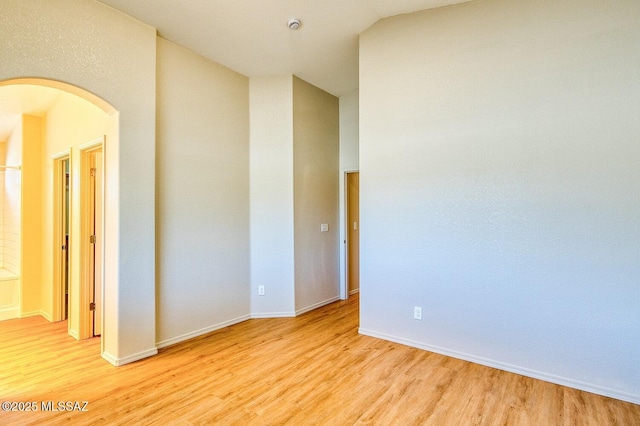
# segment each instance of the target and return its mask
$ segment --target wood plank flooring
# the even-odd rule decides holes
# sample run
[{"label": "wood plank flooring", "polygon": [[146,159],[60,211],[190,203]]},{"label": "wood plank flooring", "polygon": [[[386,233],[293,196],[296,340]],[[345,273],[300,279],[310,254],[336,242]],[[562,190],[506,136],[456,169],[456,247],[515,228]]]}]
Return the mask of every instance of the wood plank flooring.
[{"label": "wood plank flooring", "polygon": [[[540,381],[358,334],[358,300],[356,296],[294,318],[250,320],[161,350],[157,356],[117,368],[110,365],[99,357],[99,339],[76,341],[66,334],[66,322],[50,323],[40,317],[0,322],[0,401],[37,402],[38,412],[0,412],[0,425],[57,425],[61,424],[124,425],[499,425],[640,425],[640,406]],[[42,411],[42,402],[88,401],[87,411]]]}]

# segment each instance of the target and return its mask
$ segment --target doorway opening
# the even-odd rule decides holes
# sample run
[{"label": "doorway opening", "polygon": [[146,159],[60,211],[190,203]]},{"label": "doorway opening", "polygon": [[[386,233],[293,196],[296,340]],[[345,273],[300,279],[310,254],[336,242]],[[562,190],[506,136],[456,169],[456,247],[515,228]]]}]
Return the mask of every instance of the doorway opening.
[{"label": "doorway opening", "polygon": [[70,220],[71,212],[70,193],[70,151],[68,150],[54,156],[53,178],[54,188],[54,268],[53,321],[65,321],[69,315],[69,284]]},{"label": "doorway opening", "polygon": [[85,337],[95,337],[102,335],[102,310],[104,272],[103,265],[104,221],[103,180],[103,147],[104,137],[81,146],[81,251],[82,261],[81,302],[80,315]]},{"label": "doorway opening", "polygon": [[346,230],[345,234],[346,238],[346,277],[347,297],[359,292],[360,288],[360,274],[359,255],[360,241],[359,234],[360,230],[359,211],[359,172],[347,172],[345,181],[346,183],[346,200],[345,204],[346,208]]},{"label": "doorway opening", "polygon": [[[17,174],[17,182],[22,182],[23,190],[15,192],[24,194],[26,208],[21,210],[15,227],[17,234],[9,240],[23,245],[17,247],[19,272],[14,285],[18,302],[11,318],[0,316],[0,320],[40,315],[50,321],[67,321],[68,334],[78,340],[112,333],[117,341],[117,329],[107,327],[117,319],[117,311],[104,309],[104,293],[104,270],[118,269],[102,266],[117,264],[117,253],[114,249],[117,236],[111,225],[118,210],[103,207],[109,195],[116,195],[110,200],[117,200],[118,189],[103,183],[104,177],[118,171],[118,160],[103,160],[100,155],[104,155],[106,134],[116,148],[119,134],[119,112],[105,100],[79,87],[58,81],[40,78],[17,78],[0,81],[0,160],[2,156],[2,141],[6,142],[6,157],[0,165],[5,164],[7,180]],[[83,274],[87,271],[88,257],[82,254],[87,239],[82,239],[88,219],[82,217],[86,212],[82,167],[83,153],[92,151],[96,166],[87,166],[85,157],[84,169],[99,168],[96,185],[94,210],[98,218],[93,221],[96,231],[86,235],[95,235],[97,242],[92,258],[93,279],[89,288]],[[118,282],[112,279],[113,287],[105,290],[115,292]],[[105,342],[101,337],[101,353],[105,352]],[[95,303],[97,313],[90,310],[90,303]],[[2,288],[10,287],[4,284],[0,290],[0,303],[3,299]],[[87,143],[98,136],[100,140]],[[102,168],[107,163],[111,169]],[[106,221],[106,233],[103,225]]]}]

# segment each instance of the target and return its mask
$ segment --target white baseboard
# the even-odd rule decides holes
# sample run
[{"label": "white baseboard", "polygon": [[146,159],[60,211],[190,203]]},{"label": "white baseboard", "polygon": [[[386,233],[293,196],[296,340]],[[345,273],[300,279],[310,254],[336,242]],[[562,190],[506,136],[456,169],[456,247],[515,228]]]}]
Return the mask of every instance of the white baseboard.
[{"label": "white baseboard", "polygon": [[114,366],[117,366],[117,358],[106,351],[101,353],[101,357]]},{"label": "white baseboard", "polygon": [[640,395],[630,393],[611,388],[601,386],[547,373],[534,370],[464,353],[419,342],[362,328],[359,328],[359,334],[377,338],[425,350],[447,356],[517,374],[584,391],[636,404],[640,404]]},{"label": "white baseboard", "polygon": [[170,346],[210,332],[242,322],[247,320],[252,317],[249,315],[246,315],[216,324],[191,332],[178,336],[161,341],[156,343],[157,348],[162,348]]},{"label": "white baseboard", "polygon": [[267,313],[252,313],[250,316],[251,319],[259,319],[278,318],[295,317],[297,313],[293,312],[269,312]]},{"label": "white baseboard", "polygon": [[11,308],[0,310],[0,321],[11,319],[15,319],[20,318],[19,309],[19,308],[15,307],[17,308]]},{"label": "white baseboard", "polygon": [[80,340],[79,332],[77,330],[73,329],[68,329],[68,334],[72,337],[77,340]]},{"label": "white baseboard", "polygon": [[116,367],[131,363],[157,354],[158,352],[157,348],[152,348],[145,351],[138,352],[138,353],[126,356],[127,357],[118,358],[107,352],[106,351],[101,354],[101,357],[111,364]]},{"label": "white baseboard", "polygon": [[339,300],[341,300],[340,296],[336,296],[329,299],[319,302],[298,310],[294,312],[278,312],[256,313],[252,313],[251,316],[252,319],[283,318],[286,317],[295,317]]},{"label": "white baseboard", "polygon": [[336,296],[321,302],[316,303],[301,309],[297,310],[296,309],[295,315],[297,316],[313,310],[326,305],[334,302],[340,300],[340,296]]},{"label": "white baseboard", "polygon": [[33,311],[21,313],[18,318],[26,318],[36,316],[41,316],[45,319],[50,322],[53,322],[52,316],[46,312],[41,310],[36,310],[38,311]]}]

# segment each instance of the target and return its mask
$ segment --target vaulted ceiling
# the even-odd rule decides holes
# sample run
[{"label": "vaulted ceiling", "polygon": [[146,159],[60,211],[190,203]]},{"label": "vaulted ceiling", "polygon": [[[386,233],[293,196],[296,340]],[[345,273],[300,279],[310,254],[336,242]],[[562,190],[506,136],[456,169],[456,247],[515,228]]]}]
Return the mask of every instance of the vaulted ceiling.
[{"label": "vaulted ceiling", "polygon": [[[160,36],[174,42],[246,76],[293,74],[339,97],[358,88],[358,35],[381,18],[464,2],[470,0],[191,0],[187,1],[165,0],[99,0],[106,4],[156,28]],[[290,18],[299,18],[303,24],[295,32],[289,29],[287,24]]]},{"label": "vaulted ceiling", "polygon": [[[246,76],[293,74],[339,97],[358,88],[358,35],[382,18],[465,2],[471,0],[181,0],[99,0],[100,2],[156,28],[159,35]],[[6,140],[16,123],[19,114],[44,115],[55,98],[56,91],[39,88],[3,89],[0,101],[0,141]],[[301,27],[295,31],[289,29],[287,23],[292,17],[301,20]]]}]

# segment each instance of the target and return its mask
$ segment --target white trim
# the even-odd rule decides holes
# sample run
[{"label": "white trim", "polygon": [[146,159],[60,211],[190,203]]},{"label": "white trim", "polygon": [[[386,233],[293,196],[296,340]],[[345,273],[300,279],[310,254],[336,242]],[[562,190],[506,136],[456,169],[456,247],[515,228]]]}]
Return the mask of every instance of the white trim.
[{"label": "white trim", "polygon": [[69,328],[68,330],[68,334],[72,337],[77,340],[80,340],[80,337],[78,331],[75,329]]},{"label": "white trim", "polygon": [[358,294],[360,290],[358,287],[357,289],[351,290],[349,293],[350,296],[356,294],[357,292]]},{"label": "white trim", "polygon": [[40,311],[40,315],[46,319],[47,321],[52,322],[53,322],[53,319],[51,315],[44,311]]},{"label": "white trim", "polygon": [[67,157],[70,157],[71,150],[70,149],[66,149],[66,150],[61,151],[52,155],[51,158],[55,160],[58,160],[63,159]]},{"label": "white trim", "polygon": [[42,310],[36,310],[38,311],[33,311],[20,314],[19,317],[13,317],[16,318],[25,318],[37,316],[41,316],[45,319],[50,322],[53,322],[51,315]]},{"label": "white trim", "polygon": [[640,394],[634,394],[569,378],[534,370],[481,357],[419,342],[362,328],[358,329],[359,334],[377,338],[425,350],[447,356],[517,374],[572,388],[629,402],[636,404],[640,404]]},{"label": "white trim", "polygon": [[250,316],[251,319],[261,319],[278,318],[295,317],[297,313],[293,312],[272,312],[270,313],[252,313]]},{"label": "white trim", "polygon": [[35,310],[37,311],[24,312],[19,315],[19,318],[25,318],[37,316],[43,316],[42,313],[43,312],[39,310]]},{"label": "white trim", "polygon": [[156,343],[157,348],[162,348],[170,346],[217,330],[245,321],[251,318],[250,315],[246,315],[239,317],[210,326],[191,332],[185,334],[161,341]]},{"label": "white trim", "polygon": [[104,135],[80,145],[79,148],[80,151],[84,151],[89,150],[93,148],[97,148],[101,146],[105,142],[106,136]]},{"label": "white trim", "polygon": [[331,298],[321,302],[316,303],[304,308],[297,310],[296,309],[295,315],[297,316],[318,308],[334,302],[340,300],[341,300],[339,296],[335,296]]},{"label": "white trim", "polygon": [[[90,211],[88,198],[89,192],[89,156],[95,152],[101,152],[103,157],[102,172],[102,186],[100,190],[102,199],[101,203],[102,207],[102,222],[100,231],[102,235],[100,244],[102,253],[101,270],[92,272],[101,274],[100,304],[101,326],[100,334],[101,342],[101,351],[105,350],[104,345],[105,309],[104,305],[105,287],[105,227],[106,207],[105,198],[106,142],[106,134],[78,146],[80,153],[80,244],[79,248],[80,256],[80,269],[81,279],[79,289],[79,314],[80,318],[78,331],[81,337],[86,338],[96,337],[91,313],[88,308],[91,302],[91,293],[93,289],[89,287],[91,267],[89,236]],[[97,299],[94,293],[94,300]],[[92,267],[95,268],[95,262]]]},{"label": "white trim", "polygon": [[101,353],[101,357],[111,364],[117,367],[137,361],[146,358],[156,355],[158,352],[157,348],[153,348],[145,351],[140,352],[122,358],[118,358],[109,353],[105,351]]},{"label": "white trim", "polygon": [[10,307],[12,308],[0,309],[0,321],[11,319],[13,319],[20,318],[19,311],[19,307]]},{"label": "white trim", "polygon": [[101,357],[111,364],[115,366],[117,366],[117,358],[109,353],[105,351],[104,350],[101,354]]}]

